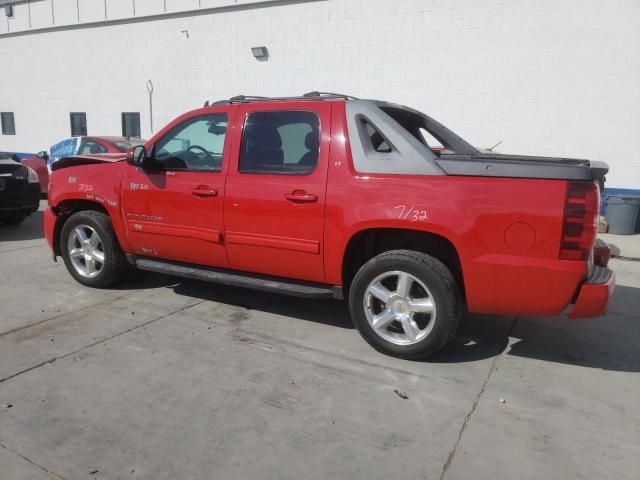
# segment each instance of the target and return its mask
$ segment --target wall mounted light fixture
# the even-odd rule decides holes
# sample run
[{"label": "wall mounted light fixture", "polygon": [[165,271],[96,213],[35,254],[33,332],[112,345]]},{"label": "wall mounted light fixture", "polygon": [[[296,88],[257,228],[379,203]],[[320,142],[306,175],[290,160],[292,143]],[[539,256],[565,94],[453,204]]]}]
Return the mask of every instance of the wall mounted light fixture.
[{"label": "wall mounted light fixture", "polygon": [[260,47],[252,47],[252,53],[255,58],[260,61],[264,61],[268,60],[269,56],[269,53],[267,47],[263,46],[258,46]]}]

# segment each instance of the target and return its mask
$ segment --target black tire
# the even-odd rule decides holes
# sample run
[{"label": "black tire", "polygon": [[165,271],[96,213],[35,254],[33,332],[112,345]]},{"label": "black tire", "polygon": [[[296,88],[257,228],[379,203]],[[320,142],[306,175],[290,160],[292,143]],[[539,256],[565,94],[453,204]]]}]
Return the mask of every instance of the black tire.
[{"label": "black tire", "polygon": [[22,223],[26,218],[27,217],[23,215],[21,216],[8,217],[2,218],[0,219],[0,223],[2,223],[6,225],[17,225]]},{"label": "black tire", "polygon": [[[63,225],[60,236],[60,249],[66,267],[70,274],[81,284],[95,288],[105,288],[110,286],[122,279],[127,271],[127,261],[113,230],[113,226],[109,217],[101,212],[93,211],[81,211],[71,215]],[[77,272],[71,261],[67,245],[70,234],[77,225],[86,225],[94,229],[100,239],[104,256],[104,261],[96,277],[88,278]]]},{"label": "black tire", "polygon": [[[407,250],[393,250],[381,254],[371,259],[361,267],[355,276],[349,292],[349,305],[352,318],[356,327],[365,340],[378,351],[393,356],[408,359],[424,359],[434,354],[447,345],[454,335],[459,325],[463,309],[463,303],[459,288],[449,269],[439,260],[423,253]],[[365,308],[365,301],[370,283],[385,273],[396,271],[405,272],[416,278],[427,287],[436,312],[435,317],[427,317],[429,322],[433,319],[433,326],[423,339],[409,345],[399,345],[384,338],[376,332],[367,319]],[[394,328],[393,323],[389,328]]]}]

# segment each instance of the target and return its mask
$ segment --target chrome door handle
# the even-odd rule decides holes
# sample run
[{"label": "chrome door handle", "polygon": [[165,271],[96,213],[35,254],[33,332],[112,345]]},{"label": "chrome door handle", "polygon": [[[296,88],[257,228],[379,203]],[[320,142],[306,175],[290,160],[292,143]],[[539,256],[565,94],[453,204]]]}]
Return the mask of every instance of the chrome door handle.
[{"label": "chrome door handle", "polygon": [[199,197],[213,197],[217,196],[217,190],[208,188],[197,188],[199,189],[194,189],[192,192],[193,195]]},{"label": "chrome door handle", "polygon": [[285,195],[285,198],[290,201],[296,203],[312,203],[317,202],[318,198],[317,195],[307,193],[303,191],[295,191]]}]

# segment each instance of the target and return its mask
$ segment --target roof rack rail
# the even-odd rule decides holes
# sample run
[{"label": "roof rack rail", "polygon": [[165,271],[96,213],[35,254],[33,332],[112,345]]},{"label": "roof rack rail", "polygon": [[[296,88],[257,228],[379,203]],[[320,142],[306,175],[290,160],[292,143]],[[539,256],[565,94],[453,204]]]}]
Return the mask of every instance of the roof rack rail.
[{"label": "roof rack rail", "polygon": [[257,100],[271,100],[271,98],[262,96],[244,95],[237,95],[227,99],[225,99],[212,102],[206,102],[205,106],[214,105],[236,103],[240,103],[252,101]]},{"label": "roof rack rail", "polygon": [[209,101],[205,102],[205,107],[216,105],[236,103],[243,103],[255,101],[274,101],[301,100],[315,100],[338,99],[354,100],[358,98],[352,96],[341,94],[315,91],[313,92],[309,92],[301,96],[277,97],[270,97],[246,95],[238,95],[227,99],[210,102]]},{"label": "roof rack rail", "polygon": [[240,102],[256,100],[268,100],[272,98],[268,97],[261,96],[243,95],[238,95],[233,97],[232,97],[228,100],[231,102]]},{"label": "roof rack rail", "polygon": [[308,92],[303,95],[303,98],[322,98],[327,97],[334,98],[357,99],[357,97],[349,95],[337,93],[325,92],[315,91],[311,91],[313,92]]}]

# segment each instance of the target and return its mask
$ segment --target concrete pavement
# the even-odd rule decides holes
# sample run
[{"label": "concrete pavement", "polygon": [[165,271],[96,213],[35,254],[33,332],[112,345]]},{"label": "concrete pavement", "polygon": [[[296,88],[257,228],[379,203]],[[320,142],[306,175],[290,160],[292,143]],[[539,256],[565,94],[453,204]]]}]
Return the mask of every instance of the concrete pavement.
[{"label": "concrete pavement", "polygon": [[0,480],[61,479],[359,478],[488,479],[504,478],[593,479],[637,479],[640,471],[640,417],[637,413],[640,385],[640,262],[612,260],[619,284],[610,313],[599,320],[579,320],[475,316],[467,320],[452,345],[430,362],[410,362],[386,357],[372,350],[352,327],[343,303],[304,300],[153,275],[141,275],[110,291],[88,290],[73,281],[61,263],[54,264],[40,232],[38,215],[18,227],[0,227]]}]

